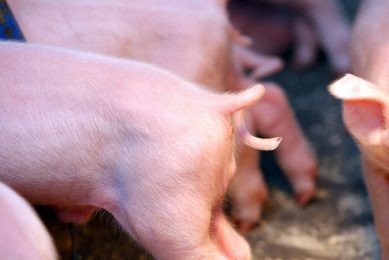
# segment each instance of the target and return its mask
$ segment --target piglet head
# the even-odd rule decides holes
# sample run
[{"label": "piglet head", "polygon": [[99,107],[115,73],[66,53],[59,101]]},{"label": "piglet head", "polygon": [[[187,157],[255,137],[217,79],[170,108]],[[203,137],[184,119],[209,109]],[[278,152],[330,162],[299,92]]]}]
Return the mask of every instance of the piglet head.
[{"label": "piglet head", "polygon": [[348,129],[358,144],[362,152],[366,159],[389,172],[389,163],[387,156],[389,153],[389,93],[385,92],[383,89],[372,83],[353,75],[349,74],[334,83],[329,88],[330,93],[343,101],[343,115],[344,121]]}]

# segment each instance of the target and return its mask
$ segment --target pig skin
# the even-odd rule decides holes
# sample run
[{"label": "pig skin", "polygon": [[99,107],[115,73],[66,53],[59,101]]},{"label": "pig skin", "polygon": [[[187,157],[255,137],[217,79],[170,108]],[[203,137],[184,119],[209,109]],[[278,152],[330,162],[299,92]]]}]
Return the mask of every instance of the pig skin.
[{"label": "pig skin", "polygon": [[[188,80],[218,91],[240,91],[253,84],[254,79],[270,75],[282,67],[281,59],[259,55],[242,46],[249,43],[229,24],[225,7],[225,1],[190,1],[172,0],[166,1],[166,6],[161,10],[161,1],[149,0],[135,3],[121,0],[110,1],[108,6],[105,1],[62,1],[55,2],[20,0],[13,0],[9,3],[28,41],[83,50],[142,61],[168,69]],[[250,131],[259,131],[269,137],[276,132],[286,138],[277,159],[295,187],[297,183],[309,183],[310,187],[295,189],[298,201],[304,203],[310,199],[314,192],[314,181],[316,162],[307,142],[301,132],[282,91],[278,86],[266,87],[268,91],[264,99],[265,105],[255,105],[256,109],[250,113],[257,123],[246,122],[252,125]],[[243,145],[238,145],[240,149],[238,163],[238,177],[230,189],[233,205],[232,217],[240,230],[247,231],[258,222],[267,193],[254,151]],[[83,208],[79,212],[87,217],[93,212],[93,208],[87,211]],[[243,77],[244,69],[253,69],[248,78]],[[246,182],[259,183],[256,187],[250,184],[251,189],[244,188]],[[268,114],[275,115],[267,120],[258,120]],[[63,216],[67,212],[66,208],[59,210]],[[253,213],[249,216],[238,212],[242,211]],[[243,205],[257,205],[249,208]],[[292,158],[291,153],[299,159]],[[250,159],[243,158],[247,155]]]},{"label": "pig skin", "polygon": [[381,246],[381,259],[389,259],[389,174],[389,92],[388,84],[389,80],[388,68],[389,49],[388,24],[389,2],[377,0],[365,0],[362,4],[354,27],[351,44],[351,72],[355,75],[347,75],[330,86],[330,92],[336,97],[343,101],[343,118],[346,126],[358,145],[361,153],[364,177],[372,205],[375,224]]},{"label": "pig skin", "polygon": [[42,260],[50,260],[57,259],[57,254],[52,240],[48,232],[43,224],[28,202],[8,186],[0,182],[0,257],[3,259],[19,259]]},{"label": "pig skin", "polygon": [[126,231],[158,259],[250,259],[251,255],[249,245],[228,223],[220,207],[224,195],[235,172],[234,137],[235,132],[250,145],[272,150],[278,146],[280,139],[261,139],[250,137],[241,120],[235,113],[253,104],[264,95],[264,88],[259,85],[237,94],[215,94],[187,82],[168,72],[146,64],[44,46],[2,42],[0,46],[0,135],[1,139],[0,156],[0,180],[13,188],[32,203],[57,206],[65,213],[62,220],[82,223],[86,221],[94,211],[101,208],[110,212]]}]

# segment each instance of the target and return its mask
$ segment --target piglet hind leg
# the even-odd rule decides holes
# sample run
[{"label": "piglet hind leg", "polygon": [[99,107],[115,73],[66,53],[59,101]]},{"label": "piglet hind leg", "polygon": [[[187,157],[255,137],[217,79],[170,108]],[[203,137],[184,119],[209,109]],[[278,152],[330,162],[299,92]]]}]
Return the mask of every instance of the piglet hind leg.
[{"label": "piglet hind leg", "polygon": [[[234,113],[255,103],[263,95],[262,86],[257,86],[235,95],[219,97],[222,104],[219,111],[224,115],[224,119],[219,122],[219,126],[215,125],[222,132],[214,137],[213,131],[206,131],[206,136],[198,139],[199,143],[195,146],[186,140],[191,140],[190,136],[185,136],[166,145],[162,139],[151,164],[142,160],[154,146],[150,147],[144,146],[129,158],[125,157],[123,165],[131,165],[115,172],[115,184],[111,187],[116,195],[110,208],[106,208],[132,237],[146,248],[158,259],[251,259],[251,253],[248,244],[232,227],[225,219],[220,206],[229,184],[234,175],[235,169],[232,150],[232,125],[226,127],[225,122],[232,122],[231,117]],[[240,121],[237,119],[233,122],[238,124],[243,142],[255,145],[257,147],[274,148],[279,144],[279,139],[261,139],[248,136]],[[193,148],[176,153],[177,148],[186,145]],[[219,138],[224,134],[229,134],[229,138]],[[136,178],[140,171],[143,178]],[[129,163],[128,160],[134,160],[138,163]],[[205,156],[204,150],[209,151]],[[225,154],[219,153],[226,150]],[[182,161],[186,162],[183,166]],[[215,124],[214,120],[210,121]]]},{"label": "piglet hind leg", "polygon": [[228,222],[221,209],[214,210],[211,226],[211,236],[218,246],[222,252],[226,255],[228,259],[247,260],[251,259],[251,252],[250,247],[246,240],[240,235],[236,231],[229,222]]},{"label": "piglet hind leg", "polygon": [[[262,172],[259,167],[259,159],[257,151],[243,144],[239,143],[238,145],[239,155],[237,159],[237,169],[236,174],[229,187],[229,196],[231,200],[231,218],[240,232],[244,233],[250,231],[259,221],[261,217],[264,204],[267,199],[267,188],[264,181]],[[252,132],[253,125],[252,114],[247,110],[245,121],[250,131]]]},{"label": "piglet hind leg", "polygon": [[296,44],[294,56],[293,61],[295,68],[305,68],[312,65],[315,61],[316,56],[318,49],[318,44],[312,26],[302,17],[297,17],[293,24],[293,28],[295,35]]},{"label": "piglet hind leg", "polygon": [[316,187],[315,182],[315,177],[317,174],[317,162],[314,154],[308,142],[301,131],[284,93],[280,87],[274,84],[266,83],[266,93],[260,102],[255,105],[251,110],[255,123],[255,127],[257,131],[266,136],[280,136],[284,138],[278,149],[275,150],[277,160],[286,176],[289,180],[295,193],[296,199],[298,203],[303,204],[307,203],[314,195]]},{"label": "piglet hind leg", "polygon": [[229,188],[229,196],[231,200],[231,217],[237,228],[240,232],[245,233],[251,230],[254,226],[258,224],[262,216],[263,208],[268,196],[267,188],[264,181],[262,172],[259,168],[258,152],[248,147],[240,148],[240,156],[238,162],[238,166],[236,175],[232,181]]},{"label": "piglet hind leg", "polygon": [[[203,204],[203,202],[194,200],[181,193],[169,198],[164,198],[158,203],[144,203],[143,205],[136,203],[130,203],[131,205],[125,206],[124,210],[112,211],[114,216],[125,230],[139,243],[149,250],[152,255],[158,259],[213,259],[224,260],[231,259],[225,253],[224,247],[220,247],[212,234],[214,229],[212,225],[214,217],[212,216],[210,208]],[[157,194],[153,194],[148,198],[146,194],[141,194],[141,201],[154,200]]]},{"label": "piglet hind leg", "polygon": [[[121,173],[116,173],[116,181],[110,194],[115,194],[112,198],[113,203],[106,203],[111,205],[105,209],[110,212],[128,234],[146,249],[157,259],[228,259],[211,237],[212,209],[215,204],[215,197],[223,195],[223,188],[214,185],[212,172],[205,170],[200,166],[194,170],[183,169],[182,171],[173,171],[173,165],[166,166],[166,162],[173,158],[167,158],[167,153],[161,152],[160,156],[163,160],[153,163],[152,171],[146,173],[142,172],[143,178],[133,178],[131,174]],[[130,169],[136,171],[140,169],[150,169],[141,159],[136,166]],[[194,167],[201,164],[196,162]],[[138,160],[144,156],[139,156]]]},{"label": "piglet hind leg", "polygon": [[282,69],[284,64],[281,59],[277,57],[258,53],[252,50],[247,47],[239,45],[240,44],[234,44],[234,55],[236,60],[240,65],[243,74],[245,70],[251,70],[251,73],[248,75],[250,80],[254,80],[266,77],[274,74],[278,72]]}]

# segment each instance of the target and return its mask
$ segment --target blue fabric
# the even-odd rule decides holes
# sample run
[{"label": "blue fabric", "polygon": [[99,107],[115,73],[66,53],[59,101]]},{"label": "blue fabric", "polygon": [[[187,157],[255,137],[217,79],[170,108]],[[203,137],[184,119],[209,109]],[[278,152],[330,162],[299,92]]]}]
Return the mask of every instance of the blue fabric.
[{"label": "blue fabric", "polygon": [[14,40],[23,41],[25,40],[23,34],[20,29],[9,7],[5,1],[6,0],[0,0],[0,39],[5,40]]}]

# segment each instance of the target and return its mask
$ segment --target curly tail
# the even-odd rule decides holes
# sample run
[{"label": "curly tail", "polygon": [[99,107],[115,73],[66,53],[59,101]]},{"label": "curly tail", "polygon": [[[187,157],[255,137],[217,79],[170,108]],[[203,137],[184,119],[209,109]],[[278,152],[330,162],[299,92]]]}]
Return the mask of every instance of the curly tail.
[{"label": "curly tail", "polygon": [[238,138],[242,140],[248,146],[258,150],[272,150],[276,149],[279,145],[282,139],[281,137],[267,138],[264,139],[256,137],[250,134],[246,127],[244,120],[244,109],[252,105],[258,101],[264,94],[265,90],[263,86],[259,84],[257,85],[231,96],[231,100],[228,105],[228,109],[234,116],[234,122],[238,136]]}]

